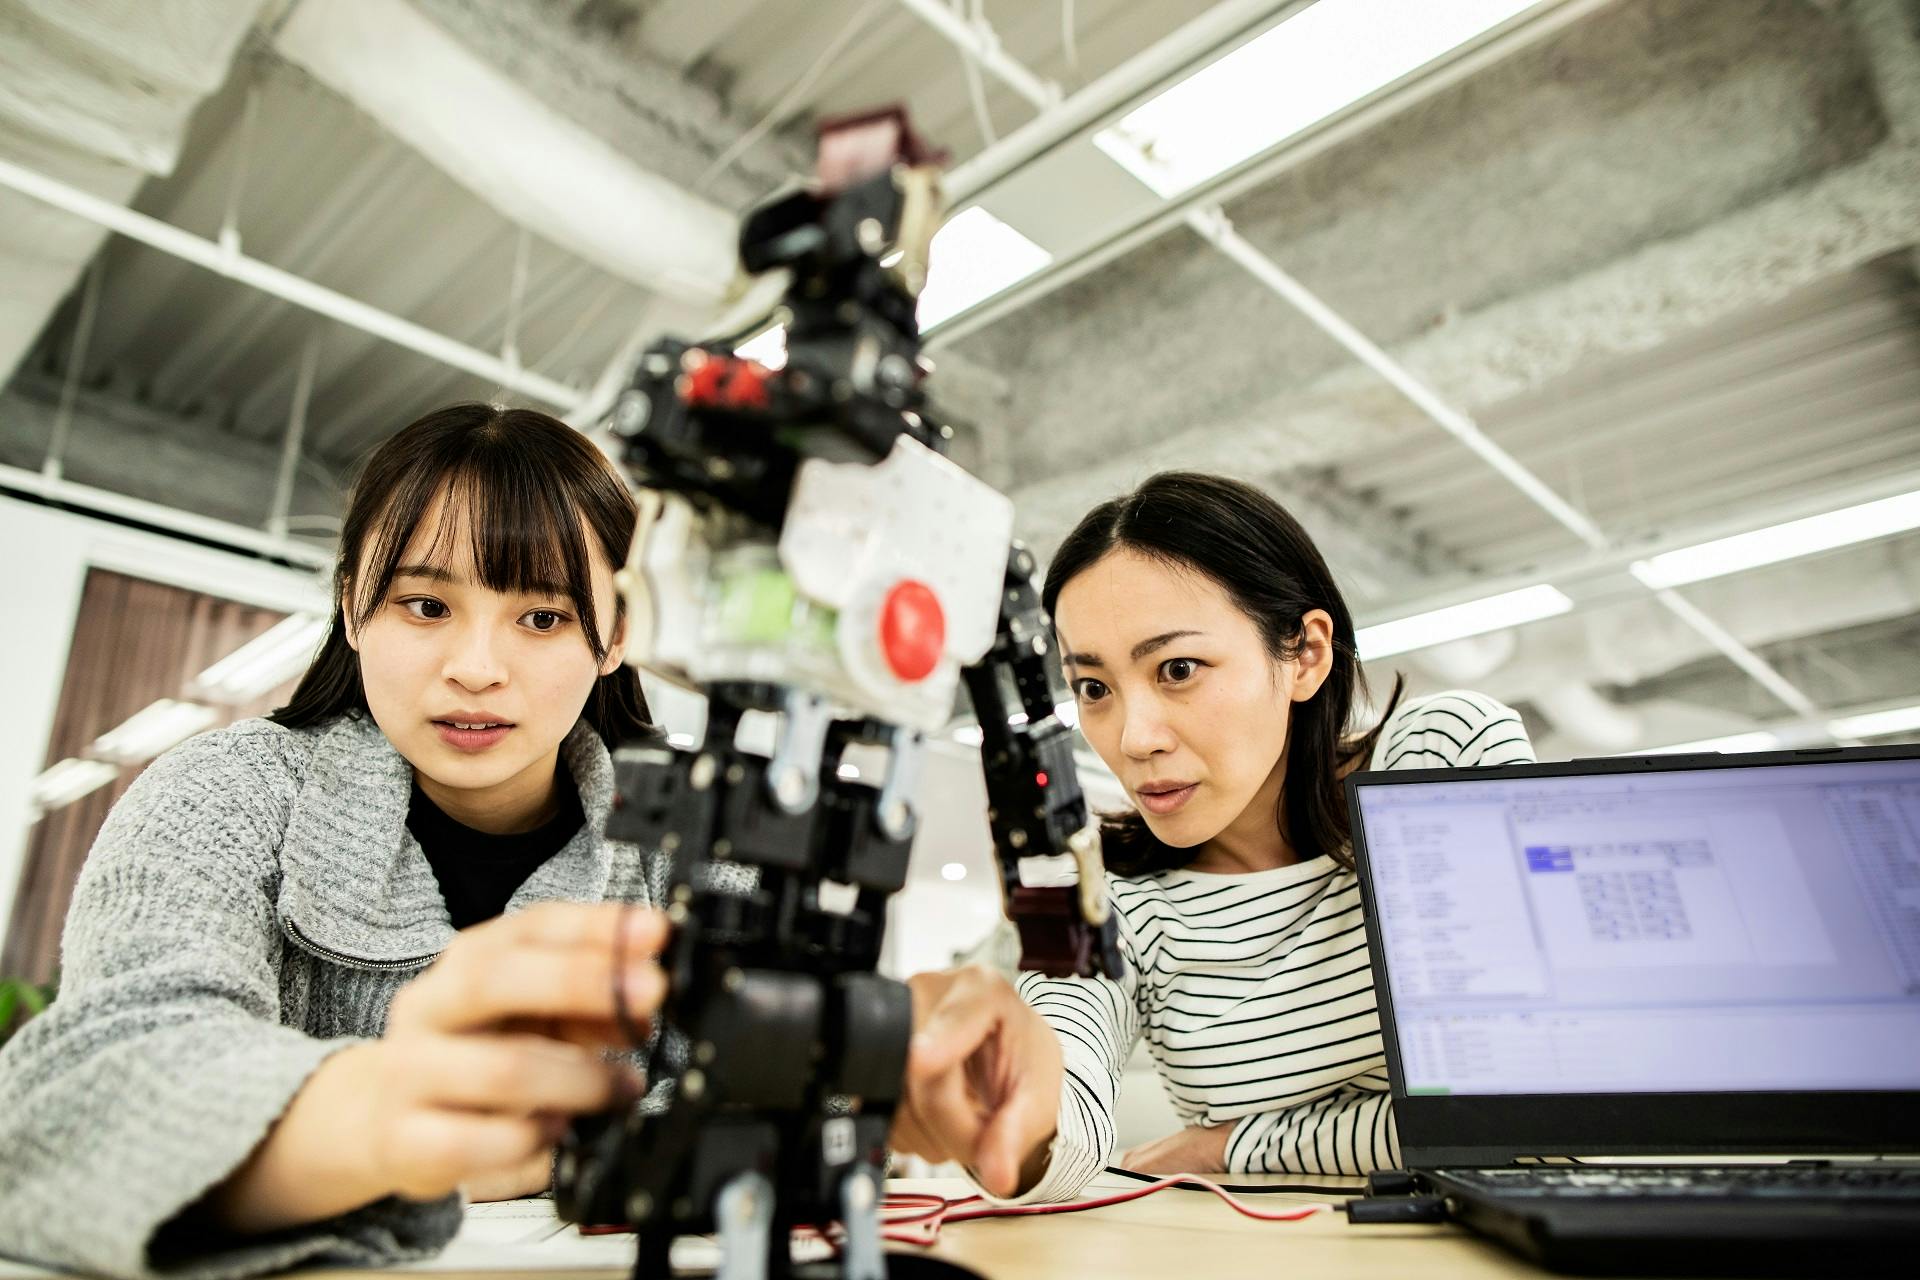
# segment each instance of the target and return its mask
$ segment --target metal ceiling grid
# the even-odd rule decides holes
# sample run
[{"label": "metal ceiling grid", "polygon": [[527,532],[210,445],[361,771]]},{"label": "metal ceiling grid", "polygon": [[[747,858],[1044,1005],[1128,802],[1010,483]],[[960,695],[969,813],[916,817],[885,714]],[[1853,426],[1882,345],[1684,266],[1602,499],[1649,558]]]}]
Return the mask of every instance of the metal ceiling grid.
[{"label": "metal ceiling grid", "polygon": [[[335,97],[282,64],[254,61],[197,119],[176,173],[145,188],[133,207],[196,234],[216,238],[231,202],[246,252],[483,349],[499,350],[507,331],[520,229]],[[118,237],[105,253],[102,300],[84,376],[89,385],[116,385],[166,413],[209,419],[250,439],[274,439],[283,431],[300,350],[317,325],[323,336],[322,359],[310,416],[309,448],[337,465],[347,463],[426,404],[494,393],[485,382]],[[652,295],[536,237],[529,237],[527,282],[518,319],[518,345],[527,367],[585,385],[623,342]],[[71,302],[49,326],[33,363],[55,369],[75,310]],[[258,97],[254,119],[247,124],[249,90]]]}]

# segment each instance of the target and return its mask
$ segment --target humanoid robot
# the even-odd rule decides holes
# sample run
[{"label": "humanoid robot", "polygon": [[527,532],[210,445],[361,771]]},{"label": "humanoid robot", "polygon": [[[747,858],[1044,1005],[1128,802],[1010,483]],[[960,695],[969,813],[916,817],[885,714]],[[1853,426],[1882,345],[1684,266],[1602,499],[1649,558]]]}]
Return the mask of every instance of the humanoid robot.
[{"label": "humanoid robot", "polygon": [[[878,1222],[889,1129],[901,1092],[913,1016],[907,987],[877,974],[888,896],[904,887],[926,736],[949,723],[963,682],[980,725],[991,823],[1008,913],[1020,930],[1023,967],[1058,974],[1120,973],[1096,838],[1046,676],[1052,637],[1034,588],[1032,556],[1014,541],[1011,501],[943,456],[950,433],[929,410],[915,311],[939,214],[938,166],[897,109],[823,124],[815,186],[753,212],[742,227],[741,261],[749,273],[786,270],[787,363],[778,371],[734,354],[731,343],[659,342],[642,357],[609,422],[613,452],[637,491],[642,515],[619,584],[628,608],[629,662],[707,696],[705,740],[685,750],[663,743],[623,744],[615,752],[618,797],[608,834],[662,851],[672,940],[662,959],[671,986],[646,1049],[649,1097],[629,1110],[579,1122],[562,1145],[555,1186],[561,1216],[583,1224],[634,1227],[640,1240],[635,1275],[664,1278],[674,1237],[712,1231],[721,1239],[721,1277],[765,1280],[806,1273],[876,1280],[889,1274]],[[836,1260],[802,1269],[789,1256],[793,1228],[833,1229]],[[1073,859],[1078,885],[1027,886],[1020,869],[1031,858]],[[886,754],[878,785],[841,767],[849,749]],[[750,750],[741,724],[774,722],[771,750]]]}]

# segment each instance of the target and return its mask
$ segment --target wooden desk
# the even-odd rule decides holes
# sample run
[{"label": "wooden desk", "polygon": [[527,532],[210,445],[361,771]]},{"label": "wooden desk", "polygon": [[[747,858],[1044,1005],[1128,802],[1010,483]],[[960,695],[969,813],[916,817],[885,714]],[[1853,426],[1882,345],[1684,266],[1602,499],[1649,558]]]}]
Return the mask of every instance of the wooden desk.
[{"label": "wooden desk", "polygon": [[[1033,1280],[1073,1277],[1150,1277],[1168,1280],[1343,1280],[1481,1280],[1546,1274],[1460,1229],[1446,1225],[1351,1226],[1342,1213],[1321,1214],[1296,1222],[1265,1222],[1245,1218],[1212,1194],[1171,1189],[1121,1205],[1070,1214],[963,1222],[946,1227],[930,1253],[966,1266],[993,1280]],[[952,1196],[968,1193],[963,1182],[902,1180],[889,1189],[937,1191]],[[1263,1209],[1325,1201],[1325,1196],[1262,1195],[1249,1200]],[[1102,1177],[1089,1192],[1139,1186],[1122,1179]],[[1231,1181],[1247,1185],[1262,1179],[1236,1175]]]},{"label": "wooden desk", "polygon": [[[1490,1280],[1497,1277],[1536,1277],[1546,1274],[1457,1228],[1442,1225],[1354,1227],[1336,1212],[1293,1222],[1263,1222],[1244,1217],[1210,1194],[1168,1189],[1126,1204],[1068,1214],[978,1220],[948,1225],[930,1250],[890,1245],[896,1251],[923,1252],[961,1264],[992,1280],[1077,1280],[1081,1277],[1154,1280],[1343,1280]],[[510,1280],[517,1278],[605,1280],[630,1268],[634,1250],[629,1237],[595,1237],[555,1253],[550,1262],[522,1264],[517,1258],[488,1258],[453,1245],[447,1257],[420,1270],[359,1273],[401,1280],[419,1280],[424,1269],[437,1279]],[[889,1190],[932,1192],[955,1198],[972,1193],[971,1185],[955,1178],[890,1181]],[[1326,1197],[1269,1194],[1252,1201],[1268,1208],[1325,1201]],[[1098,1180],[1088,1194],[1138,1187],[1137,1183],[1107,1176]],[[305,1273],[314,1280],[342,1280],[342,1271]],[[1234,1176],[1235,1183],[1258,1183],[1258,1176]]]}]

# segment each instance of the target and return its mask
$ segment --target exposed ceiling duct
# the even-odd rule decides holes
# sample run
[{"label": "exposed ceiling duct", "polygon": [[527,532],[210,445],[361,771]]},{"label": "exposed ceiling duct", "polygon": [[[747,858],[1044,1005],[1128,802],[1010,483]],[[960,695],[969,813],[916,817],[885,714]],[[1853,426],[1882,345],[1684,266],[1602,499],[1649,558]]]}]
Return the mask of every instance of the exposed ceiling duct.
[{"label": "exposed ceiling duct", "polygon": [[1610,753],[1629,751],[1644,739],[1641,718],[1633,711],[1611,702],[1590,685],[1579,681],[1571,681],[1539,690],[1532,700],[1533,704],[1561,734],[1590,748]]},{"label": "exposed ceiling duct", "polygon": [[600,137],[558,111],[404,0],[304,0],[289,15],[273,42],[277,51],[339,93],[508,218],[628,281],[680,300],[717,303],[736,275],[736,222],[733,212],[637,164]]}]

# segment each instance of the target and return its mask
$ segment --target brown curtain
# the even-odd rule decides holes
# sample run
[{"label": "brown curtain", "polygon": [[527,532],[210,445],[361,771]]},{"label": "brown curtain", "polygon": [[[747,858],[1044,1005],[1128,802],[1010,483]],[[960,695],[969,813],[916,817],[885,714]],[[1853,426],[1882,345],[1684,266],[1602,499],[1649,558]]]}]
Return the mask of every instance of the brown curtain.
[{"label": "brown curtain", "polygon": [[[49,765],[79,753],[96,738],[160,698],[186,698],[189,682],[207,667],[283,619],[281,613],[97,569],[86,579],[45,764]],[[46,814],[32,829],[0,961],[0,975],[46,982],[57,968],[59,938],[78,871],[110,808],[141,770],[129,767],[118,779],[76,802]],[[291,683],[250,706],[228,710],[220,723],[260,713],[287,700]]]}]

